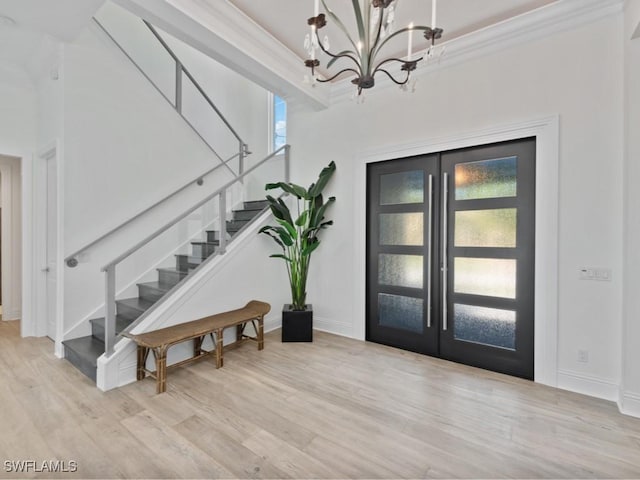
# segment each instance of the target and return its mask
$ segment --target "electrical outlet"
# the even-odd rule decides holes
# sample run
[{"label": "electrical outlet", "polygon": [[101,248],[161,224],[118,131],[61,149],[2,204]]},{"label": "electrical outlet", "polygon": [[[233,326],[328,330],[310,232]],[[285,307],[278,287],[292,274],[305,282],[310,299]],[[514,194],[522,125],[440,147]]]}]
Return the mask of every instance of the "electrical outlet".
[{"label": "electrical outlet", "polygon": [[588,363],[589,359],[589,354],[587,350],[578,350],[578,356],[577,361],[583,363]]}]

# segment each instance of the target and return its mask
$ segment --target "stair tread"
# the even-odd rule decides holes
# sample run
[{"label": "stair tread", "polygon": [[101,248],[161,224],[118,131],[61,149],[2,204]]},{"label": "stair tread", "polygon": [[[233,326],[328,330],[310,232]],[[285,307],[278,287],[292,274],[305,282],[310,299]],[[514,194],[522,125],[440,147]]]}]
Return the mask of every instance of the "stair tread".
[{"label": "stair tread", "polygon": [[157,271],[167,272],[170,273],[174,273],[186,276],[188,272],[181,270],[180,270],[175,267],[164,267],[162,268],[157,268]]},{"label": "stair tread", "polygon": [[139,297],[134,297],[126,299],[118,300],[115,302],[119,305],[123,305],[130,308],[138,310],[143,312],[152,306],[154,302],[143,299]]},{"label": "stair tread", "polygon": [[[198,260],[198,262],[187,262],[198,265],[210,255],[204,256],[197,256],[190,254],[176,254],[175,256],[179,258],[183,258],[190,259]],[[178,270],[179,272],[183,272],[184,271]]]},{"label": "stair tread", "polygon": [[97,358],[101,356],[104,352],[105,346],[103,342],[90,335],[91,336],[80,337],[75,339],[67,340],[62,342],[65,347],[70,349],[85,361],[89,362],[93,367],[97,367]]},{"label": "stair tread", "polygon": [[[116,318],[116,334],[120,333],[132,323],[131,319],[117,315]],[[98,328],[104,330],[105,328],[105,317],[98,318],[92,319],[90,321],[92,325],[92,335],[94,338],[97,332],[93,330]]]}]

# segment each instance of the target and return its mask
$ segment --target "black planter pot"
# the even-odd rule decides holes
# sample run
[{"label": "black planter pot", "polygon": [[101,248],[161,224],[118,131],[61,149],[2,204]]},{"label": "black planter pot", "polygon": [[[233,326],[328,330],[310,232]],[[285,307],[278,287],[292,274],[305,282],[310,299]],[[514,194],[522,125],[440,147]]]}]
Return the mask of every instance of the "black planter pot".
[{"label": "black planter pot", "polygon": [[285,304],[282,313],[282,342],[313,342],[313,312],[311,304],[305,304],[306,310],[293,310],[291,304]]}]

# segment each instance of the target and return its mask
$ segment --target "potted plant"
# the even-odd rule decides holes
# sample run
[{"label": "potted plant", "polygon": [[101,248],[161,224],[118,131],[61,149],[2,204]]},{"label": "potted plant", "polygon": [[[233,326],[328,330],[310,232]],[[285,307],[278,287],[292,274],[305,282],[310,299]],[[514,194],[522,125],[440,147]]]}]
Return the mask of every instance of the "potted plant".
[{"label": "potted plant", "polygon": [[333,161],[322,170],[317,180],[307,188],[288,182],[268,183],[265,190],[280,189],[284,192],[294,196],[297,208],[294,216],[283,199],[266,196],[278,226],[263,226],[259,232],[269,236],[282,248],[282,253],[270,255],[270,257],[283,259],[286,264],[291,290],[291,304],[284,305],[282,323],[282,342],[312,342],[312,327],[313,315],[312,306],[306,303],[306,287],[311,256],[320,244],[319,232],[333,224],[332,220],[325,221],[325,214],[328,207],[335,202],[335,197],[331,197],[324,201],[322,192],[337,168]]}]

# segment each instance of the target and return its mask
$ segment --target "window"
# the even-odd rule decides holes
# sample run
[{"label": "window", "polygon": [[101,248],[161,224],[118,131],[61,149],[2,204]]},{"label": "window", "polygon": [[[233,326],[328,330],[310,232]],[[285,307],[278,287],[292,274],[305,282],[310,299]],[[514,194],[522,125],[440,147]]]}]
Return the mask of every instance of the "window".
[{"label": "window", "polygon": [[286,144],[286,125],[287,121],[286,116],[286,101],[280,97],[274,94],[273,99],[272,133],[272,143],[273,151],[275,151]]}]

